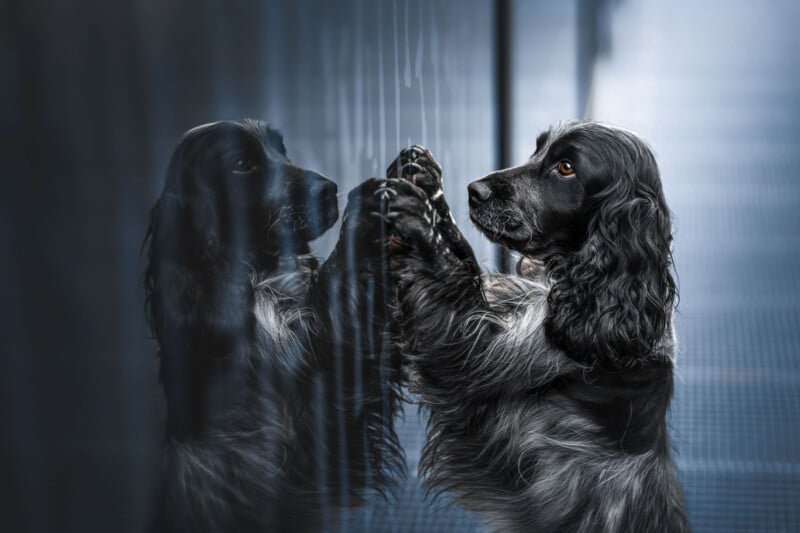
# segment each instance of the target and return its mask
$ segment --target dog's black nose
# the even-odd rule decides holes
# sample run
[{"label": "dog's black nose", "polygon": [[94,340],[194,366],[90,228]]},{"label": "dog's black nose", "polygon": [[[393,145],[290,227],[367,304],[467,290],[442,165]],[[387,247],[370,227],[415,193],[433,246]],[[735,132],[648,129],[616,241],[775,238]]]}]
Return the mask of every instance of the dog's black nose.
[{"label": "dog's black nose", "polygon": [[493,193],[491,187],[486,183],[481,180],[472,182],[468,187],[470,202],[484,202],[490,198]]}]

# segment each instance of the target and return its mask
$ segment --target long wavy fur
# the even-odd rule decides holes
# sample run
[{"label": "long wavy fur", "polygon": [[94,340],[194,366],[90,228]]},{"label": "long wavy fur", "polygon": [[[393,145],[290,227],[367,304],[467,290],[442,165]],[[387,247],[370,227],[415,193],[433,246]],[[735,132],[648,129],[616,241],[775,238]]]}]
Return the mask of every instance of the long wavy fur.
[{"label": "long wavy fur", "polygon": [[615,146],[620,147],[611,159],[610,167],[616,179],[607,188],[596,193],[591,201],[596,207],[586,230],[587,238],[579,250],[550,258],[548,264],[553,286],[548,297],[550,311],[546,323],[547,336],[575,359],[587,364],[606,363],[621,365],[641,364],[642,360],[652,357],[654,350],[670,324],[676,297],[676,286],[671,272],[672,266],[671,248],[672,236],[670,217],[663,195],[657,166],[651,151],[622,130],[617,130]]}]

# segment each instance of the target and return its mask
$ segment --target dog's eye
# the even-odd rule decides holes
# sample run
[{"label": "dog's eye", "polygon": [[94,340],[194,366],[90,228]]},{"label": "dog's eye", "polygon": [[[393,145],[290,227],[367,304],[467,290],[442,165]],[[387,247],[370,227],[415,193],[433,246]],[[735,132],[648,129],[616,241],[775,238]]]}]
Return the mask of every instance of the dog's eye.
[{"label": "dog's eye", "polygon": [[574,168],[571,162],[566,160],[561,160],[558,165],[558,169],[559,173],[563,176],[572,176],[575,172]]},{"label": "dog's eye", "polygon": [[237,172],[248,172],[253,169],[255,165],[254,165],[252,161],[246,158],[237,158],[234,162],[233,166],[233,170]]}]

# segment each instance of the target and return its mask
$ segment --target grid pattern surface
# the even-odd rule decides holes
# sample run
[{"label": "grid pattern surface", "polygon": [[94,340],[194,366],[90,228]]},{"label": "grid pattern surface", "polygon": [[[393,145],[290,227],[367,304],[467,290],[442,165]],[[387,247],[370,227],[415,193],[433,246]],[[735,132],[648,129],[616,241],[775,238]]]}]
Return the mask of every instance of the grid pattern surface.
[{"label": "grid pattern surface", "polygon": [[680,278],[681,301],[676,322],[680,345],[676,391],[670,422],[692,527],[699,532],[797,531],[800,527],[800,416],[800,240],[796,231],[800,226],[800,121],[800,59],[787,51],[799,49],[800,37],[792,25],[800,10],[791,2],[652,2],[623,2],[612,17],[612,51],[598,66],[592,116],[639,131],[654,146],[661,168],[665,191],[676,220],[675,260]]}]

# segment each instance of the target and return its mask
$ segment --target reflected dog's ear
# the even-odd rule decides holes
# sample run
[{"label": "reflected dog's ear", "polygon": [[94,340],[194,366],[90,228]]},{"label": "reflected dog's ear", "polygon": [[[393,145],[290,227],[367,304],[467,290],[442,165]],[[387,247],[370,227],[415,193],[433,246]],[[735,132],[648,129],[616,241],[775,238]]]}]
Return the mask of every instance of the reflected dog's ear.
[{"label": "reflected dog's ear", "polygon": [[216,257],[221,245],[218,207],[215,203],[215,197],[211,190],[197,190],[179,195],[171,192],[165,192],[153,208],[152,221],[153,245],[174,247],[173,253],[179,250],[185,255],[199,259]]},{"label": "reflected dog's ear", "polygon": [[207,199],[211,197],[193,199],[187,202],[174,193],[165,191],[150,211],[148,228],[142,249],[148,259],[144,275],[145,299],[145,312],[153,334],[159,337],[157,309],[161,306],[155,299],[157,294],[163,292],[157,289],[166,273],[179,260],[200,263],[217,256],[220,245],[216,211],[213,205]]},{"label": "reflected dog's ear", "polygon": [[165,178],[165,186],[160,198],[151,210],[149,231],[151,246],[174,246],[172,253],[186,253],[190,257],[200,258],[213,256],[220,246],[220,216],[217,196],[198,172],[209,169],[198,168],[196,162],[198,150],[203,146],[197,137],[203,132],[197,132],[193,135],[186,134],[177,147],[170,161]]}]

